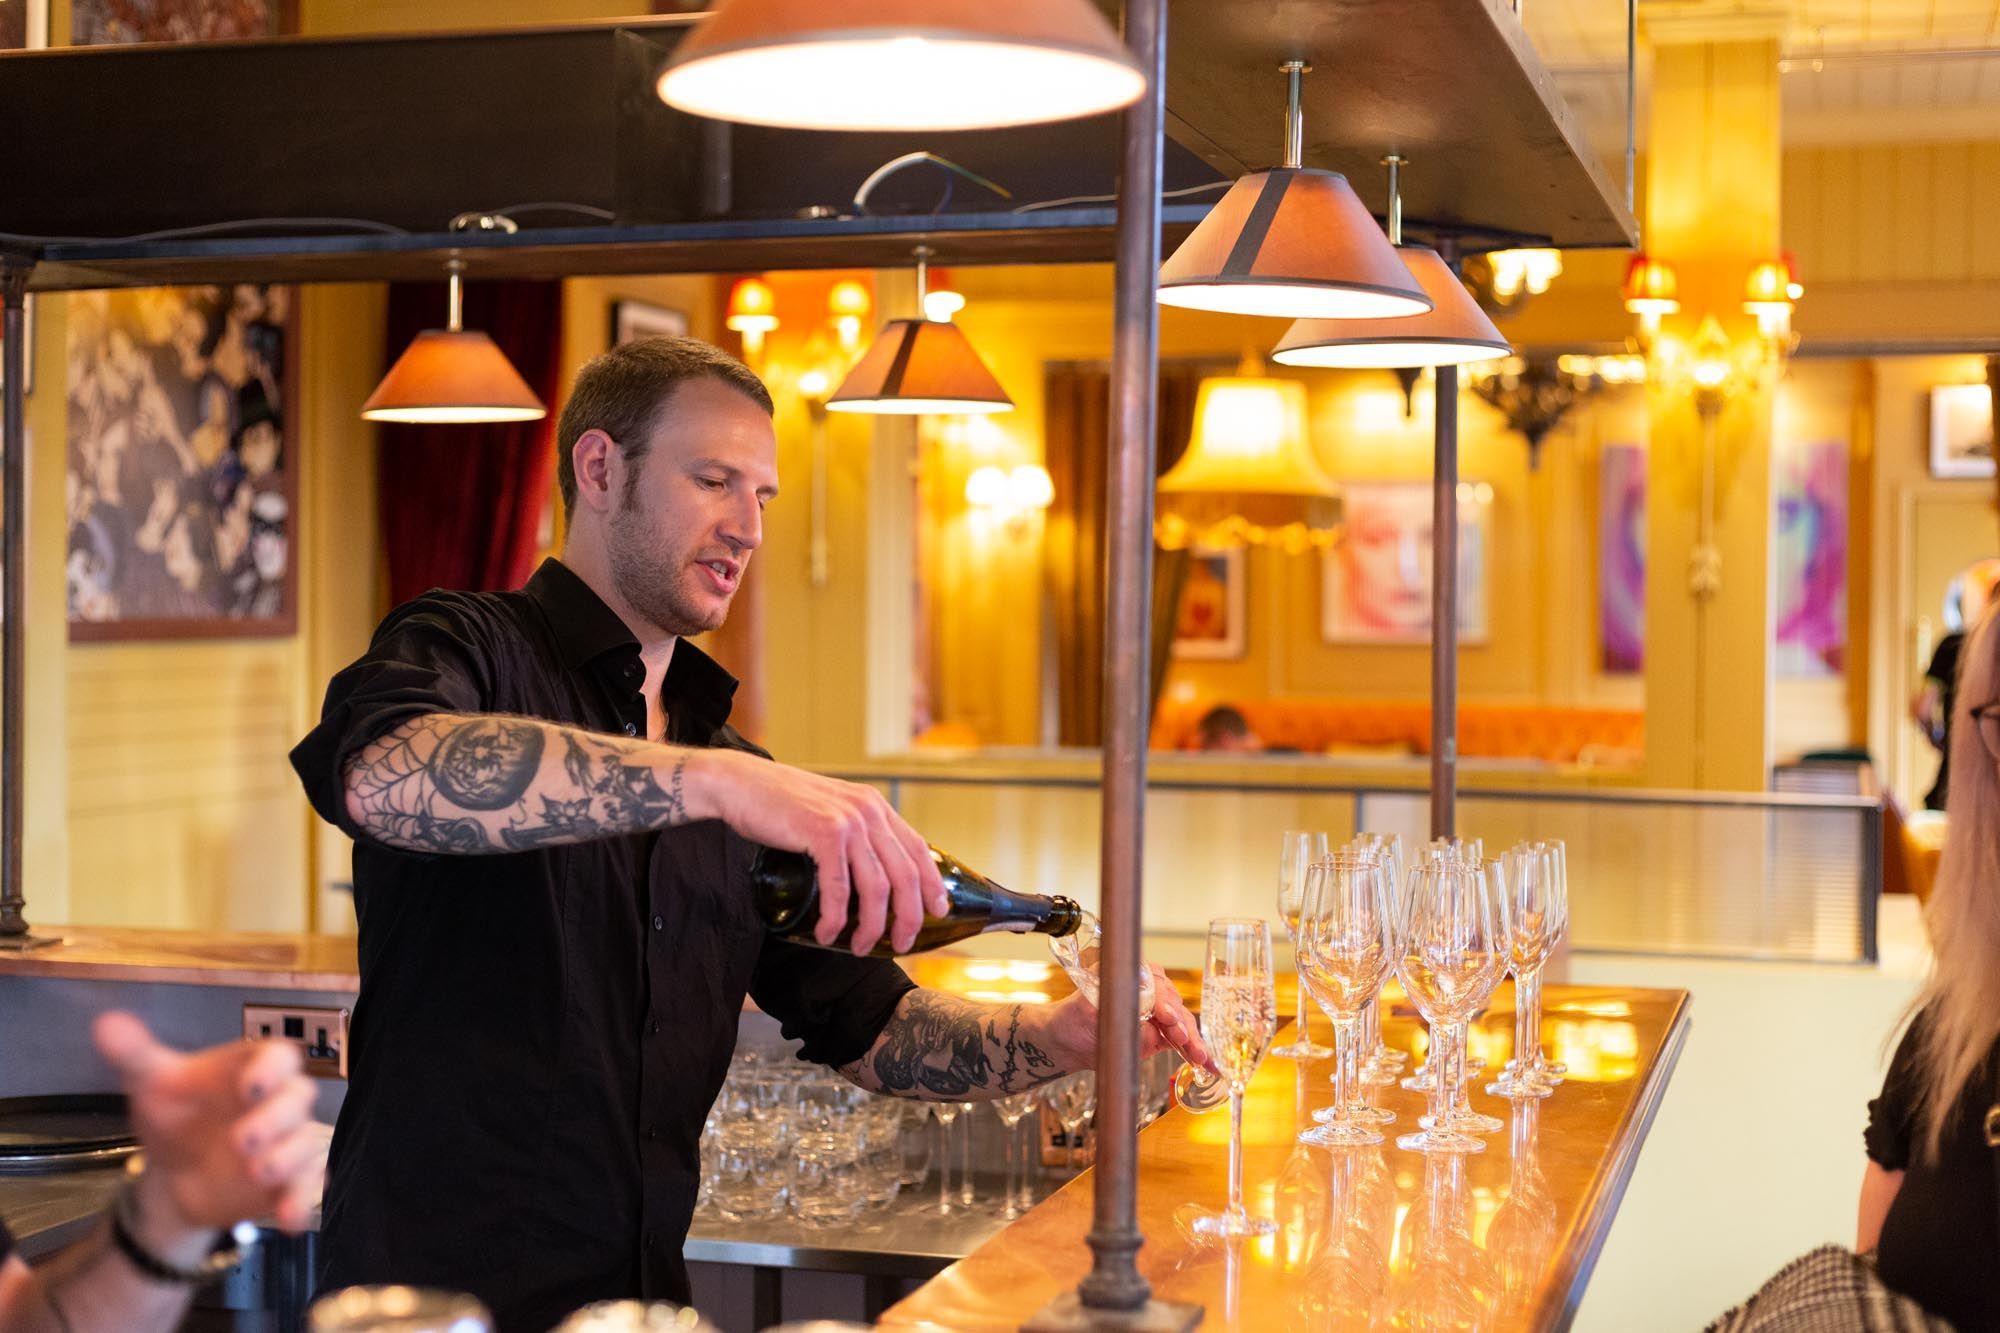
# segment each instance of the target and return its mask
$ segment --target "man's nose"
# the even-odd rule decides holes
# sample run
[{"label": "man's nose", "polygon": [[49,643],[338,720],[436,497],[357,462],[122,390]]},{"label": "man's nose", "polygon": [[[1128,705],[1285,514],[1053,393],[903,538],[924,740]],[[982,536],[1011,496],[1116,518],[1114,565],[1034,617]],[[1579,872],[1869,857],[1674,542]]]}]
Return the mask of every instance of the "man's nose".
[{"label": "man's nose", "polygon": [[761,543],[763,508],[753,495],[732,506],[721,525],[720,534],[732,547],[745,552],[756,549]]}]

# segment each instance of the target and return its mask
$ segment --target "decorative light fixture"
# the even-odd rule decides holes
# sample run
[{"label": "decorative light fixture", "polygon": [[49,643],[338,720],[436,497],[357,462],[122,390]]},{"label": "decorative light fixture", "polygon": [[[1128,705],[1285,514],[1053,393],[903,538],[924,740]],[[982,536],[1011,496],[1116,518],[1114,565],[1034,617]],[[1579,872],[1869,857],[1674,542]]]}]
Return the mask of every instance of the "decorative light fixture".
[{"label": "decorative light fixture", "polygon": [[1235,375],[1204,378],[1199,386],[1189,447],[1182,457],[1158,482],[1162,514],[1156,525],[1156,539],[1169,550],[1196,544],[1218,547],[1273,543],[1295,551],[1332,544],[1335,534],[1338,488],[1313,455],[1308,432],[1305,386],[1298,381],[1265,376],[1254,359],[1248,357]]},{"label": "decorative light fixture", "polygon": [[1524,296],[1532,296],[1544,294],[1564,269],[1560,250],[1549,248],[1518,248],[1488,252],[1485,257],[1491,269],[1494,295],[1505,305],[1512,305]]},{"label": "decorative light fixture", "polygon": [[1640,316],[1642,326],[1648,330],[1657,330],[1661,317],[1679,311],[1676,273],[1669,264],[1640,252],[1635,253],[1628,266],[1623,286],[1624,305],[1627,311]]},{"label": "decorative light fixture", "polygon": [[360,416],[371,421],[417,424],[487,424],[537,420],[546,416],[547,409],[487,333],[463,329],[463,260],[454,256],[447,261],[447,327],[423,331],[408,346],[363,405]]},{"label": "decorative light fixture", "polygon": [[682,111],[718,119],[781,127],[843,131],[963,130],[1033,124],[1107,113],[1128,106],[1143,94],[1147,77],[1105,18],[1086,0],[839,0],[727,0],[681,42],[657,82],[658,96]]},{"label": "decorative light fixture", "polygon": [[851,353],[859,347],[861,330],[873,309],[872,298],[867,287],[857,280],[847,279],[835,283],[828,294],[828,313],[834,325],[837,340],[843,351]]},{"label": "decorative light fixture", "polygon": [[[1013,410],[1012,401],[956,325],[927,315],[922,318],[889,321],[825,404],[829,411],[904,415],[993,413]],[[931,250],[927,247],[916,248],[919,308],[927,309],[927,265]]]},{"label": "decorative light fixture", "polygon": [[1169,306],[1269,317],[1375,319],[1418,315],[1433,305],[1341,174],[1302,167],[1301,77],[1311,66],[1295,59],[1281,66],[1289,81],[1283,166],[1240,177],[1160,269],[1158,299]]},{"label": "decorative light fixture", "polygon": [[1393,319],[1318,319],[1297,321],[1288,330],[1273,353],[1273,359],[1285,365],[1350,368],[1402,368],[1462,364],[1508,356],[1512,348],[1442,258],[1427,247],[1403,244],[1398,170],[1407,160],[1393,154],[1383,160],[1389,171],[1389,242],[1432,304],[1431,311]]},{"label": "decorative light fixture", "polygon": [[1803,293],[1803,288],[1794,278],[1789,256],[1761,263],[1752,269],[1746,282],[1743,309],[1757,319],[1760,332],[1766,339],[1789,339],[1790,319],[1794,303]]},{"label": "decorative light fixture", "polygon": [[768,283],[758,277],[745,277],[732,286],[725,316],[725,327],[741,334],[746,358],[754,363],[761,357],[765,336],[779,327],[775,293]]}]

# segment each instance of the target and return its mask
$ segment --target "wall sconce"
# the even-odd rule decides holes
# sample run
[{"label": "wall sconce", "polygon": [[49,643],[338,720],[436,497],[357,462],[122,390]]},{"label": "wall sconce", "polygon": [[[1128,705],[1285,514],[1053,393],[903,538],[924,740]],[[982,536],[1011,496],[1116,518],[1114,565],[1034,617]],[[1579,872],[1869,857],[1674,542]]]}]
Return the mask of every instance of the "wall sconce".
[{"label": "wall sconce", "polygon": [[1643,333],[1648,336],[1657,334],[1662,316],[1679,312],[1680,306],[1677,296],[1677,277],[1671,265],[1641,252],[1634,255],[1628,267],[1623,286],[1624,307],[1628,312],[1639,316]]},{"label": "wall sconce", "polygon": [[828,314],[835,331],[836,338],[843,352],[851,355],[859,349],[861,334],[873,311],[872,298],[867,286],[849,278],[835,283],[828,295]]},{"label": "wall sconce", "polygon": [[742,336],[746,360],[754,364],[761,359],[765,337],[779,325],[776,309],[776,298],[771,286],[760,278],[751,277],[738,280],[731,289],[725,320],[726,327]]},{"label": "wall sconce", "polygon": [[1471,256],[1464,264],[1464,279],[1481,306],[1492,313],[1505,315],[1517,310],[1533,297],[1545,293],[1563,270],[1562,252],[1552,248],[1515,248]]},{"label": "wall sconce", "polygon": [[986,465],[975,470],[967,479],[965,493],[967,501],[975,510],[992,515],[1010,535],[1017,538],[1025,534],[1033,517],[1047,508],[1054,498],[1052,478],[1042,466],[1022,463],[1009,471],[995,465]]}]

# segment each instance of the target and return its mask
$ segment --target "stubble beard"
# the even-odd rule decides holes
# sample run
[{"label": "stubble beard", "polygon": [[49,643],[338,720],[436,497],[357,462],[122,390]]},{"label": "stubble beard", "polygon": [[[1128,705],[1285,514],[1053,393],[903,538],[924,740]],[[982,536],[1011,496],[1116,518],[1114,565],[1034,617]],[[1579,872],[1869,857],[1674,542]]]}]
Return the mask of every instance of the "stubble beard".
[{"label": "stubble beard", "polygon": [[610,526],[609,559],[613,584],[626,605],[660,631],[679,638],[720,628],[726,617],[727,606],[713,610],[697,602],[685,585],[694,576],[688,562],[680,561],[645,538],[636,508],[628,500]]}]

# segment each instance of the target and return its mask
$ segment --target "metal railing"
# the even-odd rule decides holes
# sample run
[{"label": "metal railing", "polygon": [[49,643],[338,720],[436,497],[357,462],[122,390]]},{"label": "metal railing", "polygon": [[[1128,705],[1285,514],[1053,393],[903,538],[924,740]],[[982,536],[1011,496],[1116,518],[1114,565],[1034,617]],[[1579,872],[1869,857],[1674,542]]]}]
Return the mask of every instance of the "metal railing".
[{"label": "metal railing", "polygon": [[[1571,885],[1571,944],[1577,950],[1829,962],[1874,962],[1882,860],[1880,802],[1870,798],[1774,793],[1466,789],[1458,797],[1460,835],[1482,838],[1490,855],[1524,838],[1561,838],[1567,846]],[[1155,773],[1148,785],[1146,828],[1146,930],[1198,934],[1218,914],[1270,914],[1279,834],[1289,828],[1322,828],[1343,839],[1360,829],[1400,833],[1409,847],[1427,840],[1428,798],[1421,790],[1281,781],[1248,783]],[[1094,905],[1098,863],[1099,783],[1082,771],[978,770],[965,772],[871,765],[837,774],[876,785],[923,835],[1011,886],[1067,894]]]}]

